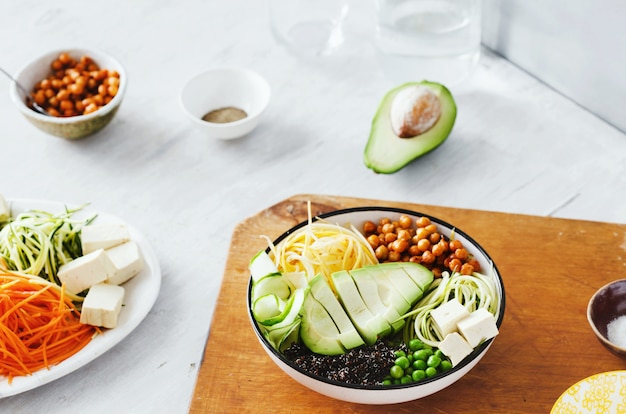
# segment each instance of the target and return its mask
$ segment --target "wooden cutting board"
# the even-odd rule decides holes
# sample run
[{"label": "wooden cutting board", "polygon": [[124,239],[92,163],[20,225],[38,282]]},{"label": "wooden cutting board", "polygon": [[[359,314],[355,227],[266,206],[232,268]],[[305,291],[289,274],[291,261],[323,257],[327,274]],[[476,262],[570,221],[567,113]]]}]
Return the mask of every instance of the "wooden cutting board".
[{"label": "wooden cutting board", "polygon": [[[626,368],[626,363],[603,348],[592,333],[586,318],[587,301],[599,287],[615,279],[626,278],[626,225],[460,209],[375,200],[305,194],[294,196],[264,210],[237,225],[233,234],[222,285],[190,409],[190,413],[310,413],[321,409],[325,412],[379,413],[383,412],[492,413],[548,413],[559,396],[574,383],[593,374]],[[249,275],[247,267],[250,258],[259,250],[268,246],[260,234],[274,239],[292,226],[307,219],[307,200],[312,201],[313,215],[354,206],[383,206],[400,207],[435,216],[454,225],[470,235],[486,249],[500,270],[506,291],[506,311],[499,335],[486,355],[468,374],[450,387],[420,400],[386,407],[354,404],[335,400],[308,390],[282,372],[267,356],[253,333],[246,311],[246,292]]]}]

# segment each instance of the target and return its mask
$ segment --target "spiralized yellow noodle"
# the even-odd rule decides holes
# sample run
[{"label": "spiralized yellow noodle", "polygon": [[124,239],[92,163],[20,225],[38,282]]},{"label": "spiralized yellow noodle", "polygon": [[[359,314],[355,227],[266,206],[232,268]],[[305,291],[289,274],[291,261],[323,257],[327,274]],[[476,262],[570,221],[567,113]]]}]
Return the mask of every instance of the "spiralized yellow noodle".
[{"label": "spiralized yellow noodle", "polygon": [[345,227],[322,220],[312,221],[309,207],[309,221],[306,226],[289,235],[275,246],[270,243],[270,247],[276,264],[279,270],[285,272],[297,272],[304,271],[309,281],[318,274],[323,273],[329,281],[331,273],[342,270],[349,270],[379,263],[372,248],[363,235],[353,226]]}]

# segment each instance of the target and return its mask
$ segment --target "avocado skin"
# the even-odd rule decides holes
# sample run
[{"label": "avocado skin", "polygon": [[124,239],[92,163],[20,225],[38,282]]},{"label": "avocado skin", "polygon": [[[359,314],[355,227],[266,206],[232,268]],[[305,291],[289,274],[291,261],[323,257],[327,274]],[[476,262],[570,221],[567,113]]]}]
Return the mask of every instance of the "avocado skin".
[{"label": "avocado skin", "polygon": [[[455,101],[450,91],[442,84],[426,81],[405,83],[389,91],[383,98],[373,119],[369,138],[364,153],[364,164],[376,173],[389,174],[395,173],[419,157],[435,149],[447,139],[454,126],[457,110]],[[420,135],[409,138],[401,138],[395,135],[391,126],[389,112],[394,98],[398,92],[407,87],[415,85],[423,85],[428,87],[439,97],[442,110],[440,118],[432,128]]]}]

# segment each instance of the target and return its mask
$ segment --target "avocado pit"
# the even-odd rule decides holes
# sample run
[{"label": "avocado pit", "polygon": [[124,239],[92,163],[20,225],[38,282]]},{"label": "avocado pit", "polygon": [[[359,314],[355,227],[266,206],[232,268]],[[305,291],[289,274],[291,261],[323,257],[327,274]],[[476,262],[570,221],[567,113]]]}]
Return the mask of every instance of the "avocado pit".
[{"label": "avocado pit", "polygon": [[429,88],[420,84],[407,87],[398,92],[391,105],[390,112],[390,121],[393,132],[400,138],[410,138],[420,135],[429,130],[436,124],[440,117],[442,112],[441,105],[438,96]]}]

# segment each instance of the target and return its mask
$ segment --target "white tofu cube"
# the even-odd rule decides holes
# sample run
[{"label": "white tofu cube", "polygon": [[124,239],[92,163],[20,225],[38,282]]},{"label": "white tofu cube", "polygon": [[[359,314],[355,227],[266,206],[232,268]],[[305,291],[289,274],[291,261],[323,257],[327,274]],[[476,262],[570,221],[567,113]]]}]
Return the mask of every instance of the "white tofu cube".
[{"label": "white tofu cube", "polygon": [[478,346],[481,342],[494,337],[498,334],[498,330],[495,318],[487,309],[481,308],[473,312],[468,316],[457,323],[457,327],[459,332],[472,347]]},{"label": "white tofu cube", "polygon": [[443,337],[457,330],[457,322],[469,315],[469,311],[456,299],[452,299],[436,308],[431,311],[431,316],[435,326]]},{"label": "white tofu cube", "polygon": [[108,328],[114,328],[117,326],[118,318],[122,305],[125,293],[124,287],[106,284],[95,284],[89,289],[82,306],[80,323]]},{"label": "white tofu cube", "polygon": [[0,193],[0,222],[8,220],[10,217],[10,211],[8,206],[4,198]]},{"label": "white tofu cube", "polygon": [[92,224],[82,228],[81,233],[81,240],[83,255],[99,249],[109,249],[130,240],[130,235],[128,227],[124,224]]},{"label": "white tofu cube", "polygon": [[115,273],[115,267],[103,249],[100,249],[75,259],[61,266],[58,271],[57,275],[67,291],[71,293],[77,294],[94,285],[105,281]]},{"label": "white tofu cube", "polygon": [[473,349],[458,332],[454,332],[447,335],[444,340],[439,343],[439,348],[450,360],[453,366],[455,366],[459,363],[468,355],[473,351]]},{"label": "white tofu cube", "polygon": [[140,272],[144,266],[144,262],[137,244],[133,241],[129,241],[104,251],[105,252],[115,267],[114,273],[105,281],[110,284],[119,285],[125,282]]}]

